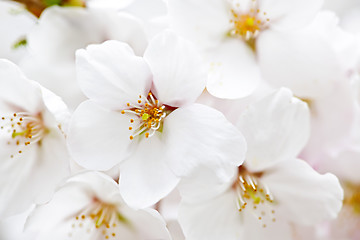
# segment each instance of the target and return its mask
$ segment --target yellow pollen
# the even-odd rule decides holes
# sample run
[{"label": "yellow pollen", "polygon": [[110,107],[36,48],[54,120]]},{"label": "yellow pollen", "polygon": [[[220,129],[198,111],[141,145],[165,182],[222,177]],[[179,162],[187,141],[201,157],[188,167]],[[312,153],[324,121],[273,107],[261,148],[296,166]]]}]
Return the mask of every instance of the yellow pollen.
[{"label": "yellow pollen", "polygon": [[267,25],[270,20],[269,18],[265,19],[266,12],[261,12],[261,10],[257,8],[258,3],[257,5],[256,0],[252,2],[253,8],[246,10],[240,9],[240,5],[235,5],[231,11],[232,18],[229,21],[231,25],[231,29],[228,33],[228,36],[233,37],[240,38],[246,42],[254,51],[255,49],[255,40],[261,31],[267,28]]},{"label": "yellow pollen", "polygon": [[[263,221],[263,223],[271,223],[271,219],[274,223],[275,215],[275,211],[271,209],[269,211],[270,204],[273,204],[273,197],[269,189],[261,181],[261,177],[262,173],[252,173],[247,170],[244,166],[240,166],[238,170],[238,176],[237,180],[233,183],[232,188],[235,192],[237,196],[236,201],[237,207],[240,213],[246,209],[246,211],[251,211],[257,218],[259,220]],[[250,205],[249,208],[246,206]]]},{"label": "yellow pollen", "polygon": [[70,235],[74,236],[79,229],[84,227],[88,234],[95,231],[102,234],[103,238],[107,239],[115,236],[120,234],[122,228],[117,228],[117,226],[122,225],[129,227],[131,227],[131,223],[119,210],[118,206],[114,204],[109,203],[105,203],[98,199],[94,198],[92,203],[80,213],[76,216],[74,216],[74,219],[70,226],[72,227],[69,234]]},{"label": "yellow pollen", "polygon": [[[41,143],[42,138],[47,134],[49,130],[44,126],[41,115],[40,113],[35,115],[24,112],[18,112],[8,116],[2,116],[1,119],[3,120],[1,123],[0,129],[6,131],[8,135],[8,139],[7,144],[10,145],[16,145],[18,149],[17,148],[17,153],[22,153],[24,148],[31,143]],[[10,155],[11,159],[15,155]]]},{"label": "yellow pollen", "polygon": [[[131,140],[138,136],[143,136],[146,138],[150,138],[157,131],[162,131],[163,120],[167,115],[171,111],[167,109],[165,105],[161,105],[154,95],[150,91],[147,96],[148,97],[139,96],[139,99],[136,104],[127,103],[130,108],[120,111],[124,114],[131,114],[136,116],[137,120],[135,126],[128,128],[133,131],[130,137]],[[136,121],[132,118],[129,122],[133,123]]]}]

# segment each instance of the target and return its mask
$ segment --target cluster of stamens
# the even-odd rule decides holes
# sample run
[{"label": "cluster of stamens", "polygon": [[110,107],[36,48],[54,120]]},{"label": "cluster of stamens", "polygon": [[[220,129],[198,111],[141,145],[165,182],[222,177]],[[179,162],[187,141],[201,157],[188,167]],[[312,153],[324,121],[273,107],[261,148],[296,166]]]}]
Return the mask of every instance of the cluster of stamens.
[{"label": "cluster of stamens", "polygon": [[[40,143],[42,139],[47,132],[47,130],[43,123],[40,113],[37,117],[25,112],[19,112],[13,114],[9,116],[5,116],[1,117],[1,125],[0,127],[2,131],[6,131],[7,134],[9,134],[9,139],[7,143],[9,145],[14,145],[19,146],[18,154],[23,152],[23,148],[31,144],[36,143]],[[14,154],[9,157],[14,157]]]},{"label": "cluster of stamens", "polygon": [[115,205],[111,204],[104,203],[95,198],[91,207],[87,208],[76,216],[73,222],[72,227],[72,231],[68,235],[70,239],[76,236],[76,230],[84,231],[89,234],[93,233],[95,231],[103,236],[104,239],[114,239],[120,236],[120,224],[126,224],[130,226],[130,222],[120,213]]},{"label": "cluster of stamens", "polygon": [[140,94],[137,104],[127,103],[128,109],[120,111],[123,114],[132,114],[137,118],[131,118],[130,121],[131,124],[139,123],[137,127],[130,126],[129,129],[133,133],[130,137],[131,141],[135,137],[139,135],[143,135],[148,138],[154,135],[156,131],[161,130],[162,124],[163,119],[165,118],[167,114],[165,110],[165,105],[160,104],[160,102],[155,98],[151,92],[150,92],[147,97],[142,97]]},{"label": "cluster of stamens", "polygon": [[257,5],[258,5],[256,0],[252,0],[252,7],[247,12],[243,12],[240,8],[240,4],[237,4],[231,9],[232,19],[230,19],[230,24],[231,22],[232,27],[229,33],[230,37],[240,37],[250,45],[254,44],[254,41],[260,32],[261,31],[266,28],[270,19],[266,17],[267,13],[265,12],[261,12]]},{"label": "cluster of stamens", "polygon": [[[260,220],[264,220],[267,213],[268,209],[265,205],[274,203],[274,199],[270,191],[266,185],[260,183],[258,176],[255,174],[249,173],[243,166],[239,167],[239,172],[238,177],[235,182],[233,186],[237,196],[236,202],[239,212],[243,211],[248,207],[252,208],[252,213]],[[275,212],[274,210],[271,210],[270,217],[272,214],[272,221],[275,222],[276,220],[274,216]],[[263,227],[266,227],[266,224],[263,224]]]}]

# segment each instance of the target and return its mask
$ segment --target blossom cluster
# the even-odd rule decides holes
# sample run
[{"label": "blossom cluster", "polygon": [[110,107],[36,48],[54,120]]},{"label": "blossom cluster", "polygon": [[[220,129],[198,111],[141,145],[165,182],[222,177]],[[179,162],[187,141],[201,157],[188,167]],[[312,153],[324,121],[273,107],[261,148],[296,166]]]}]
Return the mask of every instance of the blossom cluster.
[{"label": "blossom cluster", "polygon": [[32,0],[0,0],[0,204],[0,240],[101,240],[112,239],[141,240],[261,240],[265,239],[304,240],[360,240],[360,24],[360,4],[355,0]]}]

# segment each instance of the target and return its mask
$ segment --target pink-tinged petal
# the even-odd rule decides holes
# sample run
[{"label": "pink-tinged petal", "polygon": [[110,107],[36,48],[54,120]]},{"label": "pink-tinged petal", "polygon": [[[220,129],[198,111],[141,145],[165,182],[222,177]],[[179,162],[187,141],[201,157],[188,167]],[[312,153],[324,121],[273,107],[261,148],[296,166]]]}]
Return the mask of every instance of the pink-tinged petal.
[{"label": "pink-tinged petal", "polygon": [[338,177],[343,181],[355,183],[360,183],[360,176],[357,169],[360,169],[360,148],[355,149],[347,149],[338,154],[336,157],[329,157],[324,159],[327,161],[321,162],[320,167],[319,165],[319,170],[323,172],[328,171],[334,174]]},{"label": "pink-tinged petal", "polygon": [[348,81],[341,81],[334,84],[334,90],[328,95],[309,102],[311,113],[311,135],[309,141],[302,154],[306,160],[316,164],[326,163],[320,155],[336,152],[348,146],[349,136],[357,130],[354,131],[353,127],[358,121],[356,118],[356,103],[352,94],[353,89]]},{"label": "pink-tinged petal", "polygon": [[169,0],[168,2],[170,21],[173,28],[187,38],[191,40],[200,47],[202,48],[215,45],[219,42],[223,40],[230,27],[230,10],[226,1],[220,0],[199,0],[195,1],[189,0]]},{"label": "pink-tinged petal", "polygon": [[0,101],[7,106],[12,109],[17,112],[24,112],[37,113],[41,111],[43,106],[41,95],[40,87],[29,80],[26,77],[21,71],[20,68],[13,63],[5,59],[1,59],[0,62]]},{"label": "pink-tinged petal", "polygon": [[137,151],[122,164],[120,166],[120,175],[119,186],[121,194],[123,197],[125,202],[129,205],[136,208],[142,208],[151,206],[166,196],[175,188],[179,181],[179,180],[170,169],[167,165],[166,161],[165,148],[161,138],[157,134],[147,139],[142,139],[138,146]]},{"label": "pink-tinged petal", "polygon": [[243,113],[240,117],[237,126],[244,135],[248,145],[248,150],[246,158],[246,166],[252,171],[261,171],[280,162],[297,156],[305,145],[309,137],[310,131],[310,117],[309,110],[306,104],[300,100],[293,97],[290,90],[283,88],[268,96],[250,106]]},{"label": "pink-tinged petal", "polygon": [[130,141],[129,135],[130,117],[120,112],[111,111],[104,109],[91,101],[84,101],[77,109],[74,113],[70,124],[67,141],[70,152],[75,161],[82,166],[88,169],[101,170],[108,170],[126,158],[131,154],[130,147],[131,139]]},{"label": "pink-tinged petal", "polygon": [[125,43],[114,41],[108,41],[100,45],[89,45],[86,50],[81,49],[77,51],[77,71],[79,84],[84,93],[92,100],[107,108],[117,110],[127,108],[127,103],[136,103],[140,95],[147,96],[151,86],[151,73],[147,64],[141,57],[136,56],[131,48]]},{"label": "pink-tinged petal", "polygon": [[290,221],[302,224],[314,224],[326,220],[332,219],[336,217],[342,206],[343,192],[337,177],[329,173],[322,175],[313,170],[305,161],[298,159],[285,161],[266,172],[262,177],[262,182],[267,185],[274,197],[275,202],[278,204],[278,214]]},{"label": "pink-tinged petal", "polygon": [[233,99],[245,97],[251,94],[257,87],[261,79],[260,70],[257,63],[254,52],[242,41],[238,39],[226,39],[220,44],[213,48],[208,50],[206,58],[209,63],[209,70],[207,86],[207,90],[213,95],[219,98]]},{"label": "pink-tinged petal", "polygon": [[334,82],[343,79],[343,72],[337,56],[329,43],[318,36],[314,34],[300,33],[287,34],[273,31],[268,31],[260,35],[257,43],[258,51],[258,57],[260,66],[264,79],[270,82],[274,87],[287,87],[291,89],[296,96],[309,99],[315,98],[329,94],[334,88]]},{"label": "pink-tinged petal", "polygon": [[273,28],[283,30],[293,30],[293,29],[305,26],[310,23],[315,17],[318,12],[321,8],[324,0],[305,0],[301,1],[293,0],[259,0],[259,7],[262,12],[266,12],[266,16],[269,20],[272,29]]},{"label": "pink-tinged petal", "polygon": [[189,175],[197,166],[205,166],[214,171],[221,180],[228,181],[232,176],[234,166],[239,166],[243,161],[245,157],[246,147],[245,139],[242,135],[231,123],[227,121],[223,114],[216,110],[201,104],[195,104],[185,107],[179,108],[171,113],[164,121],[164,126],[163,130],[165,146],[167,157],[167,162],[176,175],[181,176]]},{"label": "pink-tinged petal", "polygon": [[232,240],[240,240],[244,230],[243,225],[243,221],[241,213],[238,210],[236,204],[236,196],[233,191],[229,191],[216,198],[211,199],[211,200],[196,204],[191,204],[182,202],[179,208],[179,216],[178,218],[187,240],[217,240],[221,239]]},{"label": "pink-tinged petal", "polygon": [[144,57],[147,61],[153,74],[153,81],[154,87],[153,92],[162,103],[175,107],[180,107],[195,102],[205,88],[207,74],[205,64],[193,45],[188,41],[178,36],[174,33],[170,31],[165,31],[152,39],[144,55]]}]

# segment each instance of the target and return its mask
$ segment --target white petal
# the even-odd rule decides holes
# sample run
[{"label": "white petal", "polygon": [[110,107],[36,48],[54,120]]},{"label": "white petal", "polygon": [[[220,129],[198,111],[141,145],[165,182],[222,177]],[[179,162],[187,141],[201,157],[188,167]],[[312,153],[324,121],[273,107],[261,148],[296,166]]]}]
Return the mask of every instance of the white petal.
[{"label": "white petal", "polygon": [[238,167],[231,167],[233,171],[233,174],[229,174],[229,181],[224,182],[219,180],[215,175],[213,171],[205,166],[200,166],[193,171],[188,177],[182,178],[178,186],[182,201],[189,203],[201,203],[205,201],[220,195],[230,188],[233,183],[238,171]]},{"label": "white petal", "polygon": [[[126,230],[132,234],[131,238],[123,238],[126,239],[132,240],[143,239],[153,239],[170,240],[171,238],[169,233],[166,227],[166,223],[158,212],[152,209],[135,210],[128,208],[126,209],[122,208],[122,213],[127,216],[132,225],[134,229],[129,228]],[[130,231],[135,230],[136,231]]]},{"label": "white petal", "polygon": [[98,18],[104,18],[104,27],[108,27],[108,34],[107,38],[121,41],[129,44],[134,51],[137,56],[142,56],[147,46],[147,38],[145,34],[145,30],[143,25],[141,21],[133,16],[129,14],[123,12],[117,13],[110,11],[109,12],[105,12],[101,14],[98,14]]},{"label": "white petal", "polygon": [[329,173],[322,175],[313,170],[307,163],[302,160],[297,159],[295,160],[285,161],[267,172],[262,178],[262,182],[266,184],[269,188],[279,206],[279,214],[293,222],[304,224],[314,224],[322,221],[331,219],[336,217],[342,206],[343,192],[338,180],[335,176]]},{"label": "white petal", "polygon": [[[0,183],[1,189],[0,194],[2,201],[0,212],[2,212],[2,208],[6,207],[4,215],[18,213],[29,207],[33,203],[39,203],[48,201],[51,197],[56,187],[70,174],[69,163],[69,156],[66,148],[64,135],[58,129],[49,129],[49,133],[41,140],[41,145],[34,143],[22,148],[18,146],[14,147],[7,145],[1,152],[2,163],[0,169],[1,178]],[[17,152],[21,149],[22,153]],[[12,159],[10,155],[14,156]]]},{"label": "white petal", "polygon": [[248,144],[248,148],[246,164],[251,171],[260,171],[277,163],[297,156],[305,145],[309,137],[310,131],[310,116],[308,108],[306,104],[298,99],[293,97],[291,92],[287,89],[283,88],[268,96],[254,104],[249,106],[240,117],[237,125],[242,133],[243,133]]},{"label": "white petal", "polygon": [[194,104],[189,106],[178,109],[174,111],[165,119],[163,133],[165,138],[167,155],[167,160],[172,170],[179,176],[186,176],[198,166],[205,166],[215,171],[218,177],[226,181],[232,176],[234,170],[230,167],[238,166],[243,162],[246,149],[246,143],[241,133],[218,111],[204,105],[198,104]]},{"label": "white petal", "polygon": [[273,28],[284,30],[292,30],[298,27],[302,27],[311,22],[315,17],[318,12],[322,6],[324,0],[304,0],[300,1],[294,0],[260,0],[259,7],[262,12],[266,12],[266,17],[269,18],[272,29]]},{"label": "white petal", "polygon": [[176,31],[178,31],[187,38],[191,40],[200,47],[207,47],[216,44],[224,38],[230,27],[230,13],[226,1],[220,0],[199,0],[195,1],[191,0],[169,0],[168,3],[169,9],[169,13],[171,24]]},{"label": "white petal", "polygon": [[29,49],[40,56],[45,60],[49,61],[56,65],[59,62],[73,61],[75,56],[75,51],[92,43],[100,43],[106,40],[102,24],[95,16],[88,11],[82,8],[72,7],[65,7],[54,6],[46,9],[42,14],[36,27],[27,35]]},{"label": "white petal", "polygon": [[[55,194],[53,198],[49,203],[42,205],[37,206],[29,217],[26,224],[26,229],[32,230],[43,231],[50,230],[48,229],[59,227],[60,224],[68,218],[74,217],[83,209],[93,201],[93,196],[91,193],[89,186],[83,183],[76,183],[68,183],[63,187],[58,190]],[[65,232],[64,235],[69,233]]]},{"label": "white petal", "polygon": [[166,159],[164,143],[162,141],[156,134],[148,139],[142,139],[135,153],[122,164],[120,166],[120,176],[119,185],[121,194],[123,197],[125,202],[129,205],[136,208],[142,208],[151,206],[166,196],[175,188],[179,181],[179,180],[166,164]]},{"label": "white petal", "polygon": [[20,111],[24,111],[32,113],[37,113],[41,111],[43,107],[42,98],[41,92],[39,86],[28,80],[18,67],[10,61],[1,58],[0,63],[0,101],[11,107],[16,112]]},{"label": "white petal", "polygon": [[207,57],[210,67],[208,76],[207,89],[211,94],[217,97],[231,99],[245,97],[251,94],[258,85],[261,78],[259,67],[258,67],[254,52],[242,41],[238,39],[226,39],[217,46],[208,50]]},{"label": "white petal", "polygon": [[241,239],[242,233],[244,230],[242,222],[241,214],[238,210],[236,204],[236,197],[233,191],[229,191],[209,201],[206,201],[199,204],[193,204],[181,203],[179,210],[179,221],[187,240],[217,240],[221,239],[232,240],[237,240]]},{"label": "white petal", "polygon": [[131,141],[129,138],[130,117],[125,114],[104,109],[90,101],[84,101],[77,109],[74,113],[70,125],[67,141],[70,152],[75,161],[82,166],[89,169],[104,170],[108,170],[126,158],[131,152],[129,148]]},{"label": "white petal", "polygon": [[333,83],[343,78],[341,66],[335,53],[328,42],[313,34],[300,33],[296,34],[286,34],[273,31],[268,31],[260,36],[257,43],[258,51],[258,56],[259,62],[264,79],[268,81],[275,87],[287,87],[291,89],[296,96],[303,98],[316,98],[330,93],[333,89]]},{"label": "white petal", "polygon": [[[35,166],[38,164],[36,162],[37,158],[37,146],[30,146],[24,149],[21,154],[11,150],[17,150],[14,148],[9,148],[4,144],[2,144],[1,159],[0,172],[1,176],[0,181],[0,212],[1,216],[6,217],[22,212],[29,208],[34,201],[34,199],[38,192],[31,191],[38,186],[33,186],[32,184],[28,185],[29,179],[31,182],[31,176]],[[14,158],[10,158],[10,154],[14,154]],[[8,151],[4,151],[5,148]]]},{"label": "white petal", "polygon": [[[275,223],[271,220],[264,226],[263,220],[259,220],[258,218],[251,215],[251,211],[246,212],[247,215],[245,215],[245,219],[243,225],[244,230],[244,234],[241,239],[253,240],[272,239],[281,240],[285,240],[294,239],[292,225],[286,220],[275,218]],[[263,216],[263,218],[265,217],[267,216]]]},{"label": "white petal", "polygon": [[327,164],[323,157],[318,155],[337,152],[348,145],[349,137],[351,134],[357,132],[353,127],[358,121],[355,116],[356,112],[356,103],[352,94],[353,88],[348,81],[341,81],[334,84],[334,90],[328,95],[310,102],[311,117],[311,135],[309,141],[302,154],[307,161],[322,162]]},{"label": "white petal", "polygon": [[37,203],[41,203],[49,201],[57,186],[65,180],[70,174],[70,170],[69,161],[70,157],[66,147],[65,138],[59,129],[51,129],[49,133],[43,139],[39,148],[37,156],[36,163],[33,167],[31,174],[27,183],[34,193],[37,193],[35,201]]},{"label": "white petal", "polygon": [[49,127],[50,126],[56,127],[56,128],[60,126],[63,131],[67,132],[68,123],[69,123],[71,115],[67,107],[60,97],[54,94],[54,93],[43,87],[41,87],[41,90],[44,103],[48,111],[43,111],[43,119],[45,123],[45,125]]},{"label": "white petal", "polygon": [[144,57],[147,61],[153,74],[154,93],[161,102],[174,107],[178,107],[192,103],[200,96],[205,87],[207,76],[205,65],[201,57],[196,51],[195,47],[188,41],[179,37],[174,33],[170,31],[165,31],[152,39],[144,55]]},{"label": "white petal", "polygon": [[112,8],[121,9],[131,4],[134,0],[88,0],[87,3],[87,7],[92,8]]},{"label": "white petal", "polygon": [[100,45],[89,45],[86,50],[78,50],[76,54],[77,58],[77,72],[80,86],[84,93],[91,99],[104,107],[117,110],[125,108],[127,103],[136,103],[140,95],[147,96],[151,86],[151,73],[147,64],[142,58],[136,56],[131,48],[125,43],[114,41],[108,41]]}]

